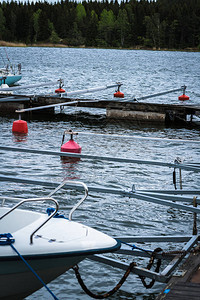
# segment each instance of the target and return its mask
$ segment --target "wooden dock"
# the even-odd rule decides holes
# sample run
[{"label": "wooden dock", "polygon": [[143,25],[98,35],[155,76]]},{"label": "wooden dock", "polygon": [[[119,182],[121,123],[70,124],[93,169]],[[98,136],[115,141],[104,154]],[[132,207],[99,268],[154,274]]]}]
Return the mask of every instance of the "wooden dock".
[{"label": "wooden dock", "polygon": [[[0,114],[13,113],[17,110],[21,109],[32,108],[46,105],[57,104],[65,102],[69,102],[68,106],[95,108],[106,109],[106,117],[109,119],[128,120],[135,121],[165,124],[174,123],[191,123],[194,115],[200,117],[200,105],[193,105],[184,102],[180,102],[180,100],[178,104],[163,104],[149,103],[133,101],[133,102],[114,100],[83,99],[79,99],[60,97],[39,96],[29,97],[23,94],[20,99],[18,97],[18,101],[1,102],[1,97],[0,100]],[[50,108],[31,112],[39,114],[54,113],[54,108]],[[76,101],[76,104],[70,103]]]},{"label": "wooden dock", "polygon": [[185,262],[174,275],[163,290],[156,299],[157,300],[199,300],[200,298],[200,246],[197,246]]}]

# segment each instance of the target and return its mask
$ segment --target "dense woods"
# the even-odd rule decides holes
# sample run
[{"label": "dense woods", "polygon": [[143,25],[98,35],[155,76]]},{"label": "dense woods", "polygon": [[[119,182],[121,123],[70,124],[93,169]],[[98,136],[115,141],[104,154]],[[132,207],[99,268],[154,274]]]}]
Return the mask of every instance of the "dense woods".
[{"label": "dense woods", "polygon": [[12,42],[22,42],[28,44],[40,43],[45,42],[57,44],[61,43],[69,46],[106,47],[137,48],[135,47],[176,49],[195,48],[200,49],[200,0],[143,0],[109,1],[105,0],[99,1],[86,1],[78,2],[67,0],[53,3],[43,2],[6,2],[0,3],[0,40]]}]

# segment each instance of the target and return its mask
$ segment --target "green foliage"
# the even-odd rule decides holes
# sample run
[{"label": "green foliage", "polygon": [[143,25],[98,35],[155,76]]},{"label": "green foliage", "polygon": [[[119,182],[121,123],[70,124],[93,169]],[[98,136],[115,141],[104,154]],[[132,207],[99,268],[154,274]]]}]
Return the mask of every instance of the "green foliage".
[{"label": "green foliage", "polygon": [[4,39],[3,38],[5,31],[5,18],[3,14],[3,10],[0,8],[0,39]]},{"label": "green foliage", "polygon": [[114,14],[112,10],[106,11],[108,10],[104,9],[101,14],[100,17],[99,26],[98,24],[98,29],[100,40],[104,40],[106,46],[112,46],[112,42],[114,33],[115,23],[115,18]]},{"label": "green foliage", "polygon": [[119,2],[115,0],[110,1],[106,0],[101,1],[93,0],[79,2],[75,0],[61,0],[60,2],[50,3],[37,0],[38,2],[31,2],[4,1],[0,3],[0,38],[7,41],[31,43],[50,42],[55,44],[61,42],[67,45],[76,46],[84,45],[94,47],[136,47],[181,49],[186,48],[194,48],[199,49],[200,41],[200,0],[128,0]]}]

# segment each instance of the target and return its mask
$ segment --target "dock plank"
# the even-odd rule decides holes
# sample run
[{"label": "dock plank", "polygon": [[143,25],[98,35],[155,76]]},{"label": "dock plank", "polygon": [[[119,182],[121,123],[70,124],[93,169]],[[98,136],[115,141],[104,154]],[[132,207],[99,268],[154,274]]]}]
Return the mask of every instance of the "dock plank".
[{"label": "dock plank", "polygon": [[200,247],[198,246],[197,245],[194,252],[189,255],[189,256],[179,270],[182,275],[178,276],[176,276],[177,273],[174,274],[166,286],[156,299],[157,300],[200,300]]}]

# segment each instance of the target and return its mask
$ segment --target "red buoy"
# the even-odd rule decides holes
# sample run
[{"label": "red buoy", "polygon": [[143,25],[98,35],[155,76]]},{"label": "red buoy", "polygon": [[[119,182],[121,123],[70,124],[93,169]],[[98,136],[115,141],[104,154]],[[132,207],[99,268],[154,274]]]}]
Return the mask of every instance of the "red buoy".
[{"label": "red buoy", "polygon": [[27,122],[23,120],[16,120],[18,121],[14,121],[13,124],[12,128],[12,132],[22,133],[26,134],[28,133],[28,129]]},{"label": "red buoy", "polygon": [[55,93],[59,93],[57,94],[61,93],[65,93],[65,90],[61,88],[59,88],[55,90]]},{"label": "red buoy", "polygon": [[124,98],[124,93],[120,92],[122,91],[118,91],[114,93],[114,97],[120,98]]},{"label": "red buoy", "polygon": [[189,100],[189,96],[185,95],[185,94],[182,95],[177,98],[182,101]]}]

